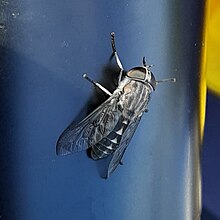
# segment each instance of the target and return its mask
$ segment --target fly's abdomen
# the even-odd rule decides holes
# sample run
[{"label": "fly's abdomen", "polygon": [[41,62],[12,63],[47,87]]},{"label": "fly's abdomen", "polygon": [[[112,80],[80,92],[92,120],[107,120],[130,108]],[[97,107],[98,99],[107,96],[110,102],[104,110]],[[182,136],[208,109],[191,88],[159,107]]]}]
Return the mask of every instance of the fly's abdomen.
[{"label": "fly's abdomen", "polygon": [[113,153],[117,148],[118,147],[121,140],[122,135],[126,128],[128,123],[128,121],[122,118],[118,121],[118,122],[113,130],[105,137],[93,146],[92,145],[91,153],[91,157],[95,160],[101,159],[106,157]]}]

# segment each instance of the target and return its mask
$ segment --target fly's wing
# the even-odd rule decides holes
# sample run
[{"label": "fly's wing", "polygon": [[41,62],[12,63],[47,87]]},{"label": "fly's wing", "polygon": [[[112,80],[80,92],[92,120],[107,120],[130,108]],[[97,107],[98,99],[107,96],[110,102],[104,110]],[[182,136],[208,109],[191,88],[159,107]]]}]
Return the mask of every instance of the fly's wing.
[{"label": "fly's wing", "polygon": [[79,123],[75,125],[71,124],[60,136],[57,143],[56,150],[57,155],[65,155],[74,152],[85,150],[96,143],[113,130],[116,124],[121,113],[118,109],[117,105],[118,95],[113,95],[103,103],[83,120]]},{"label": "fly's wing", "polygon": [[120,163],[126,149],[130,141],[133,136],[136,129],[140,121],[141,117],[138,117],[133,121],[129,123],[123,135],[120,143],[118,147],[115,152],[114,152],[109,164],[107,172],[107,178],[109,177]]}]

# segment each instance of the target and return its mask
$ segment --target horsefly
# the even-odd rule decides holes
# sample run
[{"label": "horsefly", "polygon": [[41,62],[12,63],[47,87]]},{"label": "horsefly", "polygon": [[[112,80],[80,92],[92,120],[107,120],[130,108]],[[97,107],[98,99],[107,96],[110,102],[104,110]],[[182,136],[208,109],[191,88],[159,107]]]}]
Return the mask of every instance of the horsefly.
[{"label": "horsefly", "polygon": [[115,44],[115,35],[113,31],[111,34],[111,42],[113,54],[117,64],[120,69],[117,88],[112,93],[105,88],[100,84],[94,81],[85,74],[82,76],[109,96],[109,98],[80,122],[74,125],[71,124],[60,136],[57,143],[56,150],[57,155],[66,155],[73,152],[77,152],[91,148],[91,155],[92,159],[97,160],[102,159],[107,157],[111,157],[108,166],[106,178],[110,176],[119,164],[120,164],[125,151],[137,127],[144,112],[146,112],[151,93],[156,89],[157,84],[164,82],[176,82],[176,78],[172,78],[160,80],[156,80],[153,74],[150,70],[151,65],[147,65],[146,62],[145,57],[143,57],[142,66],[135,67],[127,71],[125,71],[118,55]]}]

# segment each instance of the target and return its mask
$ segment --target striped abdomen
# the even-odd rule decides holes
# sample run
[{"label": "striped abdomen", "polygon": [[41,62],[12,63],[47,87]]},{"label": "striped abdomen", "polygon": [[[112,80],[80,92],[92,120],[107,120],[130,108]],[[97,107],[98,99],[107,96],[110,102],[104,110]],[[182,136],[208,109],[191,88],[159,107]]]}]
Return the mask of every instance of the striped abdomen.
[{"label": "striped abdomen", "polygon": [[115,127],[110,133],[99,142],[93,146],[92,147],[91,153],[91,157],[96,160],[99,159],[104,158],[113,153],[117,148],[121,140],[123,134],[127,126],[128,122],[127,120],[123,120],[123,118],[121,117]]},{"label": "striped abdomen", "polygon": [[[124,79],[128,81],[122,89],[122,93],[117,104],[119,109],[121,109],[122,114],[119,118],[117,123],[113,130],[106,136],[102,138],[99,142],[92,146],[91,156],[94,160],[104,158],[111,154],[117,149],[119,145],[124,132],[130,122],[134,120],[138,117],[145,111],[147,104],[149,100],[149,96],[151,92],[151,88],[149,86],[142,83],[138,81]],[[113,108],[116,106],[112,106]]]}]

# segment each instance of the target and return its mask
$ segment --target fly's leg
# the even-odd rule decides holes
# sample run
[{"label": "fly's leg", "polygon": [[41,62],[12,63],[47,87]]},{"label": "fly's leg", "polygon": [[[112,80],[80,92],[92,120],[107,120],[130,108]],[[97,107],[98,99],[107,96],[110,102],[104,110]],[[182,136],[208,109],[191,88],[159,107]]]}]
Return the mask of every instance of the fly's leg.
[{"label": "fly's leg", "polygon": [[121,81],[123,72],[124,69],[120,60],[119,56],[118,56],[115,44],[115,34],[113,31],[111,34],[111,42],[113,54],[115,56],[116,62],[120,69],[120,70],[118,81],[118,85]]},{"label": "fly's leg", "polygon": [[112,50],[114,55],[116,59],[117,64],[122,71],[123,69],[123,67],[119,57],[117,53],[116,47],[115,44],[115,34],[113,31],[111,34],[111,40]]},{"label": "fly's leg", "polygon": [[83,74],[83,77],[97,87],[105,93],[110,96],[113,94],[110,92],[100,84],[94,81],[87,76],[87,74]]}]

